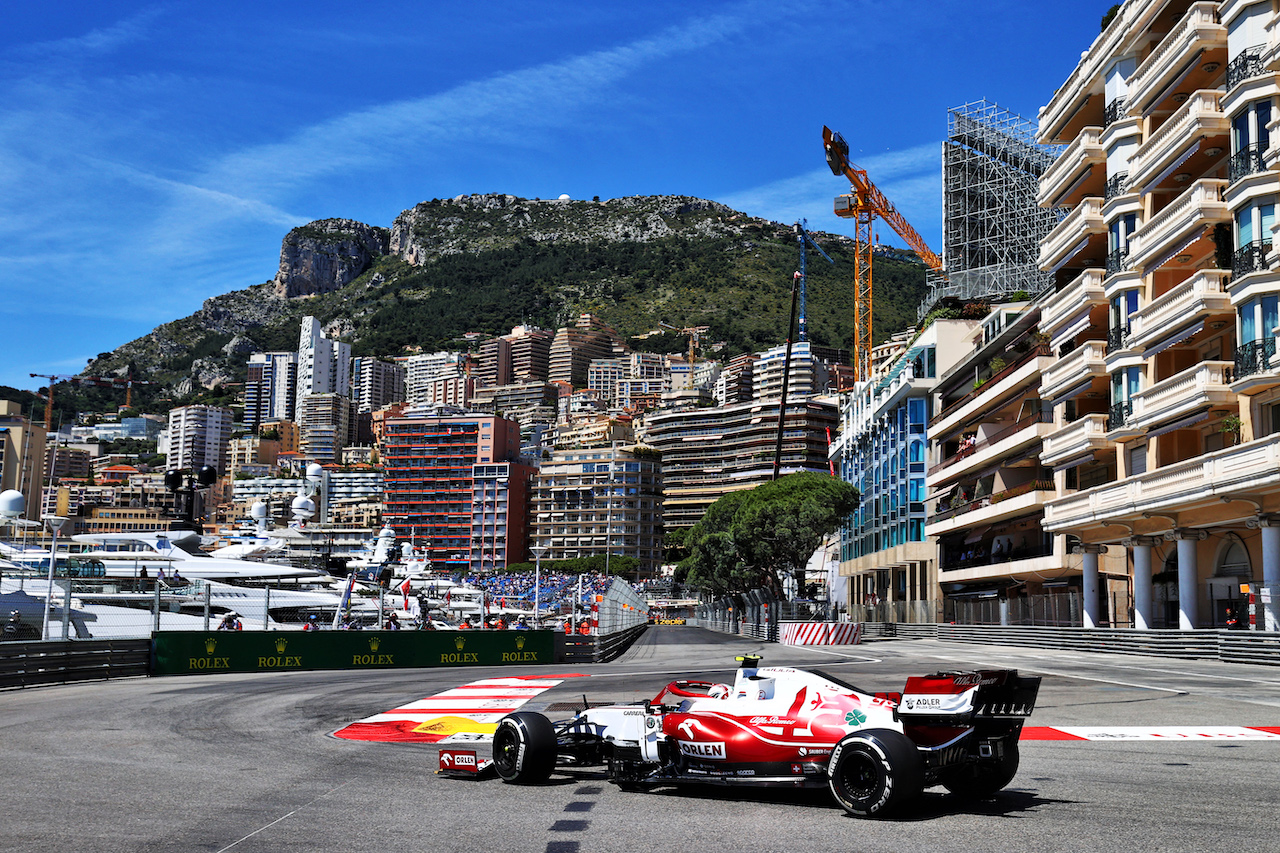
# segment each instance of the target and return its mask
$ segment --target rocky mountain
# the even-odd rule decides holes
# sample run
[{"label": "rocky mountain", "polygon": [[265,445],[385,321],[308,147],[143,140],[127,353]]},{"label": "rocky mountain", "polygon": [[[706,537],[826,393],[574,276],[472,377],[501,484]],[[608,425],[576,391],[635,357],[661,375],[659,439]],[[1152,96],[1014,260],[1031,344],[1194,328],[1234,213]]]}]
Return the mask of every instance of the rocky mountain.
[{"label": "rocky mountain", "polygon": [[[389,229],[344,219],[320,220],[290,231],[283,239],[279,267],[272,280],[207,300],[196,314],[165,324],[87,365],[89,375],[132,372],[179,398],[224,383],[243,381],[248,352],[295,349],[301,316],[317,316],[328,332],[352,343],[355,354],[387,357],[412,351],[473,346],[479,337],[508,333],[512,326],[526,322],[554,329],[591,310],[628,337],[650,332],[665,323],[675,326],[707,325],[720,357],[767,348],[785,340],[793,272],[799,265],[799,248],[791,226],[751,217],[712,201],[682,196],[641,196],[602,201],[525,199],[497,193],[427,201],[401,213]],[[815,234],[836,265],[811,255],[808,282],[809,338],[820,345],[848,346],[852,329],[852,242],[843,236]],[[877,259],[875,324],[877,340],[912,323],[925,285],[922,265]],[[647,337],[636,346],[653,351],[681,351],[687,339],[671,334]]]}]

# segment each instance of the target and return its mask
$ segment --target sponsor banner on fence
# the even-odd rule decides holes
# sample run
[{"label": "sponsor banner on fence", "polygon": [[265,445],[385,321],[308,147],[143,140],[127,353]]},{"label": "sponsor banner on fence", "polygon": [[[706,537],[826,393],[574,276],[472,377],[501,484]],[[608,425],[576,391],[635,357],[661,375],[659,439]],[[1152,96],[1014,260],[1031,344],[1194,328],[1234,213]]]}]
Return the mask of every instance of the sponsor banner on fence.
[{"label": "sponsor banner on fence", "polygon": [[780,622],[779,627],[781,643],[789,645],[844,645],[861,643],[862,623],[844,622],[833,623],[817,622]]},{"label": "sponsor banner on fence", "polygon": [[553,631],[391,631],[245,632],[161,632],[153,635],[153,675],[331,669],[504,665],[516,664],[537,665],[553,663]]}]

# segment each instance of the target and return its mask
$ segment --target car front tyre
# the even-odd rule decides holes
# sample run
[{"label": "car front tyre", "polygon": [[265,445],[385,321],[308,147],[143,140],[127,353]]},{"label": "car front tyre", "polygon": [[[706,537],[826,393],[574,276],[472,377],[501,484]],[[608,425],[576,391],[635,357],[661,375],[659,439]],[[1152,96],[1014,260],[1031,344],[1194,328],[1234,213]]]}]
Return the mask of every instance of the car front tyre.
[{"label": "car front tyre", "polygon": [[924,767],[915,745],[901,733],[886,729],[871,729],[848,735],[837,744],[828,767],[829,787],[836,801],[850,814],[861,817],[876,817],[888,815],[919,796],[923,789]]},{"label": "car front tyre", "polygon": [[557,752],[557,740],[554,728],[549,719],[537,712],[515,712],[501,719],[497,725],[493,741],[493,756],[495,771],[506,782],[517,784],[537,784],[547,780],[555,767]]}]

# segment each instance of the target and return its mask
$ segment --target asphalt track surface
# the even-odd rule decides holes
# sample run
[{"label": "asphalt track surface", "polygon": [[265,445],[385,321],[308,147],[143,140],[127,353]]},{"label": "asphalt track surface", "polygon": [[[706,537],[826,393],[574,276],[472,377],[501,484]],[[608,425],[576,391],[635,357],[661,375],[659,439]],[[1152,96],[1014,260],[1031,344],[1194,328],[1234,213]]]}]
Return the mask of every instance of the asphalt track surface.
[{"label": "asphalt track surface", "polygon": [[437,746],[340,740],[330,734],[348,723],[469,681],[497,675],[584,672],[534,699],[527,709],[578,700],[640,701],[680,674],[730,681],[736,653],[761,652],[767,664],[819,666],[869,690],[900,690],[906,676],[944,669],[1005,666],[1045,676],[1031,726],[1280,725],[1280,668],[906,640],[827,650],[789,648],[683,627],[653,628],[618,662],[572,668],[483,668],[201,676],[137,679],[0,692],[0,803],[0,851],[377,851],[528,851],[535,853],[612,853],[616,851],[1122,851],[1278,850],[1280,843],[1274,812],[1280,800],[1280,741],[1079,742],[1023,741],[1021,771],[1008,789],[989,801],[965,804],[939,788],[928,791],[915,809],[893,820],[850,819],[822,793],[700,787],[623,793],[594,771],[559,772],[547,786],[533,788],[436,776]]}]

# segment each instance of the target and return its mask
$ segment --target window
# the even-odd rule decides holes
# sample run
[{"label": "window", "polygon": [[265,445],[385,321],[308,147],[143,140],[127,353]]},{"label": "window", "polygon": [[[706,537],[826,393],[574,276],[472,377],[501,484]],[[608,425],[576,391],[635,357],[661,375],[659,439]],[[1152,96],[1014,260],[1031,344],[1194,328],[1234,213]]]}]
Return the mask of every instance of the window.
[{"label": "window", "polygon": [[1271,100],[1254,101],[1232,119],[1232,156],[1229,166],[1229,180],[1233,182],[1248,175],[1263,171],[1265,167],[1262,155],[1269,145],[1269,133],[1267,126],[1271,118]]},{"label": "window", "polygon": [[1121,271],[1126,268],[1125,264],[1129,251],[1129,238],[1136,230],[1137,213],[1129,213],[1118,218],[1110,224],[1108,232],[1108,253],[1105,271],[1109,274]]}]

